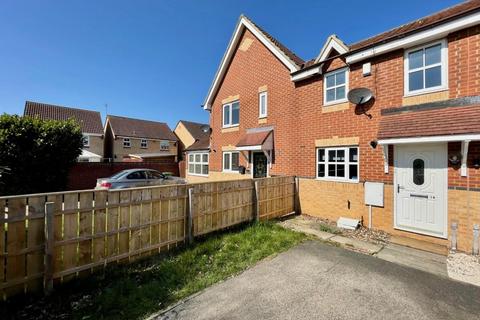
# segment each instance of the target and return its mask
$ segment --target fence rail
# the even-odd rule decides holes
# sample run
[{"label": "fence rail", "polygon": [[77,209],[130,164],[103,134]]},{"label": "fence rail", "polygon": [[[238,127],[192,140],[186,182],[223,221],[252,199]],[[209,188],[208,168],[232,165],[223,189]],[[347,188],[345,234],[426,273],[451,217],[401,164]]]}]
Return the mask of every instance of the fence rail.
[{"label": "fence rail", "polygon": [[294,212],[297,192],[295,177],[274,177],[261,179],[228,181],[181,185],[172,185],[108,191],[96,190],[4,197],[0,197],[0,294],[4,299],[22,293],[49,291],[56,285],[88,274],[111,263],[128,262],[170,249],[186,242],[191,242],[195,236],[203,235],[248,221],[270,219]]}]

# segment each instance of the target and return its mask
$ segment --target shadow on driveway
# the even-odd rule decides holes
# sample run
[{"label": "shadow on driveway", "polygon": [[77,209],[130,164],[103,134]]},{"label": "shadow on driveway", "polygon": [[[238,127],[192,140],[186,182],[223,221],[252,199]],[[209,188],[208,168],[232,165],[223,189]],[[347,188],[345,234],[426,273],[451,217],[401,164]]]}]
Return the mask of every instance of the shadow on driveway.
[{"label": "shadow on driveway", "polygon": [[480,319],[480,288],[388,262],[374,257],[353,252],[316,241],[308,241],[270,260],[264,261],[238,276],[211,287],[154,319],[282,319],[460,319]]}]

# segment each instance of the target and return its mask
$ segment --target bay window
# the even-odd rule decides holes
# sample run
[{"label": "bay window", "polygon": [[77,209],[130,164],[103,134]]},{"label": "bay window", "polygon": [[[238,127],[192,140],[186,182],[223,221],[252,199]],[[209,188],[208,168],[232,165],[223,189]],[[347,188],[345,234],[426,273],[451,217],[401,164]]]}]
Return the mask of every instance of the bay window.
[{"label": "bay window", "polygon": [[209,172],[209,154],[206,152],[202,153],[189,153],[188,156],[188,173],[192,175],[198,175],[207,176]]}]

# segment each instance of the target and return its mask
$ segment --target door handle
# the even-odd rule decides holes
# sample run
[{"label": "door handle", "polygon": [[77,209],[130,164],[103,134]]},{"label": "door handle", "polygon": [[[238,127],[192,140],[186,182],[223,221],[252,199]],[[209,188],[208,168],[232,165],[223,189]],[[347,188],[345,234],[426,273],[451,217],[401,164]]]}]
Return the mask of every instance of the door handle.
[{"label": "door handle", "polygon": [[397,193],[399,193],[401,189],[404,189],[404,187],[399,185],[398,183],[397,185]]},{"label": "door handle", "polygon": [[410,198],[411,197],[423,198],[428,199],[428,195],[413,194],[410,194]]}]

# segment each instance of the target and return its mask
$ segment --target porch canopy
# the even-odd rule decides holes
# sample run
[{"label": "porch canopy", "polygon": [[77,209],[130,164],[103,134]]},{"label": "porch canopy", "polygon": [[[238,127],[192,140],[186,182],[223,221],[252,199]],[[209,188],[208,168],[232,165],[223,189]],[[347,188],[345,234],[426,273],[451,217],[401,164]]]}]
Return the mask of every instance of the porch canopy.
[{"label": "porch canopy", "polygon": [[246,134],[242,136],[236,145],[236,150],[241,151],[262,151],[265,155],[270,166],[271,166],[272,162],[273,140],[273,127],[261,127],[259,128],[247,129]]},{"label": "porch canopy", "polygon": [[470,141],[480,141],[480,97],[469,97],[419,105],[382,110],[382,116],[380,122],[378,134],[378,144],[383,146],[385,163],[385,172],[388,172],[388,145],[411,143],[462,142],[462,157],[461,176],[466,175],[466,161],[468,154],[468,146]]}]

